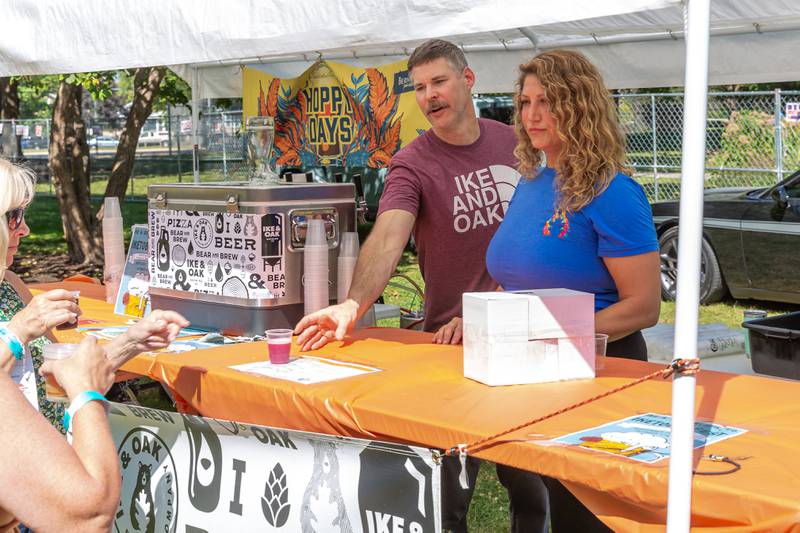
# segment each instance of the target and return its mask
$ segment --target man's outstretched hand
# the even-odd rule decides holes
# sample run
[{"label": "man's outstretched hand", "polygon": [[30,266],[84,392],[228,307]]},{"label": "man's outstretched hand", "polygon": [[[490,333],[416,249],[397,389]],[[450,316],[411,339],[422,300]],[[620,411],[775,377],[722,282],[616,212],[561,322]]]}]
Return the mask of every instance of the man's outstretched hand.
[{"label": "man's outstretched hand", "polygon": [[302,351],[319,349],[332,340],[343,340],[345,336],[354,326],[358,318],[359,305],[355,300],[349,299],[342,303],[327,307],[321,310],[303,317],[295,327],[294,332],[298,336],[297,343]]}]

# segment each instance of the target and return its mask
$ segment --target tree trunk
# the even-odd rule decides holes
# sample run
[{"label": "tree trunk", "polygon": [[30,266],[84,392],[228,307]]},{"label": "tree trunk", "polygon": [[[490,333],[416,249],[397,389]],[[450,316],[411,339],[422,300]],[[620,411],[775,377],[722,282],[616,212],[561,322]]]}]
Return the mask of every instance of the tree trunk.
[{"label": "tree trunk", "polygon": [[77,263],[101,265],[103,260],[103,248],[97,220],[92,215],[90,200],[89,180],[90,176],[89,150],[85,139],[85,125],[81,117],[81,105],[82,87],[70,84],[62,80],[59,85],[53,112],[49,151],[49,166],[54,189],[59,202],[63,229],[71,262]]},{"label": "tree trunk", "polygon": [[[0,120],[10,121],[19,119],[19,105],[18,84],[16,80],[10,77],[2,77],[0,80]],[[15,131],[11,131],[11,123],[7,122],[4,128],[9,128],[8,135],[13,135],[15,139],[8,141],[12,144],[6,146],[6,151],[0,145],[0,153],[6,153],[14,157],[22,156],[21,136],[17,136]],[[16,144],[16,150],[14,150],[14,144]]]},{"label": "tree trunk", "polygon": [[104,196],[115,196],[123,198],[134,166],[136,150],[142,127],[152,111],[154,101],[157,96],[166,71],[166,67],[136,68],[134,79],[134,99],[118,144],[114,163]]},{"label": "tree trunk", "polygon": [[0,119],[4,120],[19,119],[19,103],[18,84],[16,80],[12,78],[0,78]]}]

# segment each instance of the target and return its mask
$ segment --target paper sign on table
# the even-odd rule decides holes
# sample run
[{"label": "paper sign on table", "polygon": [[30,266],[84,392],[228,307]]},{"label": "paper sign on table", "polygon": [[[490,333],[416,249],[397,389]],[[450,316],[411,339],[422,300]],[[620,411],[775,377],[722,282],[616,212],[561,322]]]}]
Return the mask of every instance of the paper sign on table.
[{"label": "paper sign on table", "polygon": [[146,225],[133,225],[131,239],[122,277],[115,305],[114,313],[120,315],[138,317],[146,316],[151,310],[149,294],[150,277],[148,267],[148,238]]},{"label": "paper sign on table", "polygon": [[232,366],[230,368],[241,371],[303,384],[309,384],[325,382],[340,379],[382,371],[379,369],[358,364],[306,356],[301,358],[295,358],[285,364],[271,364],[268,360],[264,361]]},{"label": "paper sign on table", "polygon": [[[77,328],[78,332],[95,337],[95,338],[108,340],[113,339],[126,332],[130,325],[120,325],[118,326],[97,326],[81,327]],[[209,333],[208,331],[187,327],[180,330],[176,338],[181,339],[205,335]]]},{"label": "paper sign on table", "polygon": [[[645,413],[567,435],[554,439],[550,442],[576,445],[586,449],[608,453],[629,458],[639,462],[652,463],[662,460],[670,455],[670,438],[671,416],[652,413]],[[705,422],[696,422],[693,448],[699,448],[748,432],[744,429]]]}]

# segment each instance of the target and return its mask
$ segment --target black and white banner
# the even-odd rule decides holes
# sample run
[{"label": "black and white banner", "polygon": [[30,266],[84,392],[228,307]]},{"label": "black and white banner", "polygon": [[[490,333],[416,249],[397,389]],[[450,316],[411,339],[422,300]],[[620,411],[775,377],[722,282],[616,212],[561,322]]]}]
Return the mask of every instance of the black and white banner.
[{"label": "black and white banner", "polygon": [[201,212],[150,209],[149,214],[149,263],[150,285],[154,287],[251,299],[262,298],[267,299],[284,297],[286,292],[285,279],[285,255],[283,247],[283,213],[254,214]]},{"label": "black and white banner", "polygon": [[118,533],[189,533],[278,531],[287,532],[439,533],[441,529],[440,506],[440,469],[430,449],[286,430],[180,414],[122,404],[113,404],[109,417],[122,471],[122,491],[114,529]]}]

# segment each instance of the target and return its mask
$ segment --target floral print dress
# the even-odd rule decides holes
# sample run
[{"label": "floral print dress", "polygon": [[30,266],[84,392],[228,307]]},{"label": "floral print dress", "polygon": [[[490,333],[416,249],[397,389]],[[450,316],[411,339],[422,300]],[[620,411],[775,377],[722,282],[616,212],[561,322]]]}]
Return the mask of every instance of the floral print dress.
[{"label": "floral print dress", "polygon": [[[42,353],[44,345],[51,342],[45,337],[40,337],[29,342],[28,347],[32,357],[34,367],[39,410],[51,423],[56,429],[65,435],[65,429],[63,425],[64,404],[47,401],[45,397],[45,381],[39,372],[43,359]],[[25,307],[24,302],[8,281],[3,280],[0,284],[0,321],[8,322],[20,311]]]}]

